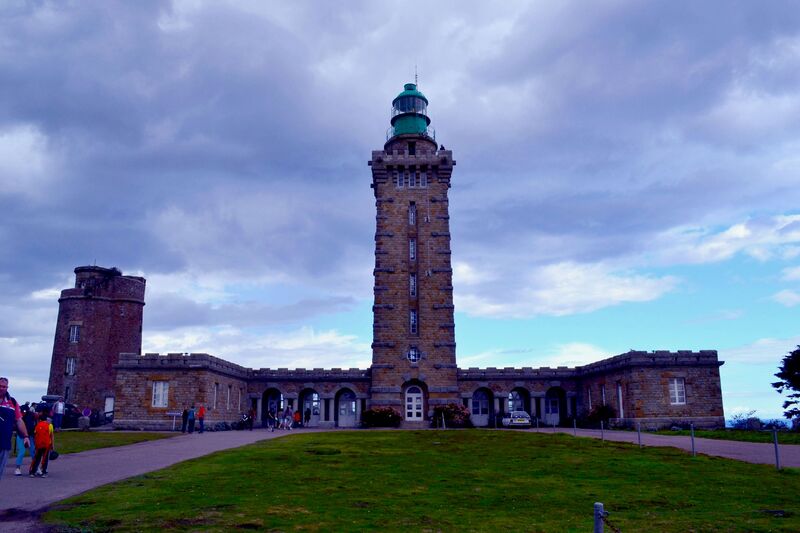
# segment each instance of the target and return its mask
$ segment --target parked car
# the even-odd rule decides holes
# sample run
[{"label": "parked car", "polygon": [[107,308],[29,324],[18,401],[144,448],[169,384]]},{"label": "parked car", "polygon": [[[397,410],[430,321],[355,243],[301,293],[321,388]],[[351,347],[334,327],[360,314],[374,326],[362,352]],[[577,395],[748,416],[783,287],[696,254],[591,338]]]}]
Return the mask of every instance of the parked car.
[{"label": "parked car", "polygon": [[502,419],[502,423],[503,427],[531,427],[531,417],[527,412],[523,411],[513,411],[504,415]]}]

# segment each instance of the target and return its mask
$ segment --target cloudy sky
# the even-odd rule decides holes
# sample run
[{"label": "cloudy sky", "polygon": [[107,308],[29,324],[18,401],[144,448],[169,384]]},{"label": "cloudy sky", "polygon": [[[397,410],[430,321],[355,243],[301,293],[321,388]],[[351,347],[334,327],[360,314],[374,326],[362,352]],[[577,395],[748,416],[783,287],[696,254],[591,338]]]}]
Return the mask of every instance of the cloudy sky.
[{"label": "cloudy sky", "polygon": [[74,266],[96,264],[147,277],[144,351],[207,352],[252,367],[367,367],[370,361],[374,210],[367,159],[384,143],[392,99],[417,71],[439,141],[452,150],[458,162],[451,185],[451,214],[458,357],[461,366],[546,366],[582,364],[632,349],[717,349],[720,353],[726,414],[755,408],[762,417],[779,417],[782,399],[769,385],[781,357],[800,343],[800,12],[789,2],[505,2],[491,6],[485,2],[63,2],[6,0],[0,4],[0,320],[0,364],[18,400],[30,400],[45,392],[60,290],[74,284]]}]

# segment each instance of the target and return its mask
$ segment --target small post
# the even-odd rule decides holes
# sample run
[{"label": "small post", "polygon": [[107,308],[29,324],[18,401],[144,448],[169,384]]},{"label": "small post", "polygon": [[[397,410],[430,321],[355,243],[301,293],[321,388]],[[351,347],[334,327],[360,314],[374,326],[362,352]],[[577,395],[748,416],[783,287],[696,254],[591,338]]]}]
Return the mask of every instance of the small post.
[{"label": "small post", "polygon": [[593,533],[604,533],[603,518],[605,514],[603,503],[596,502],[594,505],[594,526]]},{"label": "small post", "polygon": [[535,417],[536,428],[538,431],[539,427],[539,421],[538,417]]},{"label": "small post", "polygon": [[554,433],[555,431],[556,424],[554,420],[552,423],[552,429]]},{"label": "small post", "polygon": [[601,441],[604,441],[604,423],[601,419],[600,425],[601,433]]},{"label": "small post", "polygon": [[639,422],[637,422],[637,426],[638,442],[640,448],[642,447],[641,432],[641,423]]},{"label": "small post", "polygon": [[776,469],[780,471],[781,470],[780,461],[779,449],[778,442],[777,429],[773,429],[774,445],[775,453]]},{"label": "small post", "polygon": [[441,414],[442,427],[443,429],[447,429],[445,420],[444,413]]},{"label": "small post", "polygon": [[573,418],[573,431],[575,438],[577,435],[577,425],[576,420],[577,419]]},{"label": "small post", "polygon": [[696,457],[695,439],[693,422],[692,424],[690,424],[691,439],[692,455],[694,457]]}]

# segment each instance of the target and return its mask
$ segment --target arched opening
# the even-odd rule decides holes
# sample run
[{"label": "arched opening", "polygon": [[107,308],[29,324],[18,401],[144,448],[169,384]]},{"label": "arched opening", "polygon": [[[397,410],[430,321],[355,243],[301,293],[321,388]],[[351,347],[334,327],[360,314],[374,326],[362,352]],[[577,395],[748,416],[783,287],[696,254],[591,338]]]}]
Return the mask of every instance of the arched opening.
[{"label": "arched opening", "polygon": [[566,420],[567,414],[566,393],[562,387],[552,387],[546,392],[545,401],[544,423],[547,425],[561,425]]},{"label": "arched opening", "polygon": [[529,391],[521,387],[517,387],[511,391],[508,397],[508,413],[512,413],[515,411],[523,411],[531,415],[530,408],[530,395]]},{"label": "arched opening", "polygon": [[301,411],[303,423],[304,427],[315,427],[319,425],[319,421],[321,417],[320,398],[319,394],[314,389],[306,389],[301,392],[299,399],[299,403]]},{"label": "arched opening", "polygon": [[473,425],[477,427],[489,426],[494,416],[494,400],[493,393],[487,388],[479,388],[473,393],[471,401],[471,414],[470,418]]},{"label": "arched opening", "polygon": [[355,392],[347,388],[343,388],[337,393],[335,399],[335,421],[337,427],[354,427],[358,424],[357,411],[357,404]]},{"label": "arched opening", "polygon": [[277,413],[285,407],[283,394],[278,389],[274,388],[269,388],[262,394],[262,402],[261,419],[263,428],[275,424]]}]

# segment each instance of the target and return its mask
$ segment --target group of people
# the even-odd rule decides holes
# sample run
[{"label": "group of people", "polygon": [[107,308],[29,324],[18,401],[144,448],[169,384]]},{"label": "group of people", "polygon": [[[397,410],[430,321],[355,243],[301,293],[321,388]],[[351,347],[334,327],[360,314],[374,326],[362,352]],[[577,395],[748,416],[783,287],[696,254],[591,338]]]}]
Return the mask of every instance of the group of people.
[{"label": "group of people", "polygon": [[[27,403],[22,406],[8,392],[9,380],[4,377],[0,377],[0,478],[3,475],[7,461],[12,452],[12,442],[16,433],[16,461],[15,476],[21,476],[23,460],[27,452],[31,458],[31,463],[28,472],[30,477],[47,477],[50,454],[54,451],[54,434],[55,430],[53,422],[54,412],[47,404],[31,405]],[[62,404],[61,414],[63,414],[63,399],[58,399]]]},{"label": "group of people", "polygon": [[276,429],[290,430],[294,427],[298,427],[302,424],[308,425],[311,417],[311,410],[307,408],[304,414],[304,419],[299,410],[293,411],[288,405],[282,412],[273,407],[267,411],[267,426],[272,432]]},{"label": "group of people", "polygon": [[197,424],[199,433],[204,433],[205,427],[205,420],[206,410],[203,404],[200,404],[198,408],[196,408],[194,403],[189,407],[185,407],[182,413],[182,424],[181,429],[182,433],[194,433]]}]

